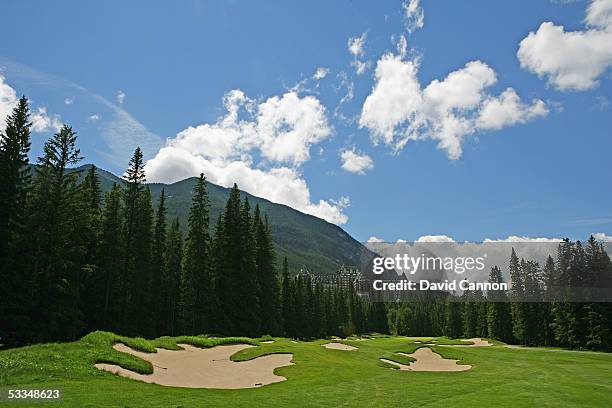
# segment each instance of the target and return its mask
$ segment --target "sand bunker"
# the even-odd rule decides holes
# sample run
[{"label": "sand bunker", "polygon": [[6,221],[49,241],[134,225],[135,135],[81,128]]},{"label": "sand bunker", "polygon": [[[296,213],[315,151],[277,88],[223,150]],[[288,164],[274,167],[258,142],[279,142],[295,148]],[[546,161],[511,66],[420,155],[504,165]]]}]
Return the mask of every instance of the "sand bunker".
[{"label": "sand bunker", "polygon": [[474,344],[465,344],[445,345],[441,345],[439,346],[450,347],[482,347],[493,346],[493,344],[488,342],[487,340],[483,340],[480,338],[471,338],[469,339],[463,339],[463,341],[471,342]]},{"label": "sand bunker", "polygon": [[408,365],[402,364],[386,359],[379,359],[382,361],[397,366],[399,370],[414,371],[443,372],[448,372],[465,371],[471,369],[472,365],[461,365],[457,364],[458,360],[446,359],[434,352],[429,348],[419,348],[413,354],[397,353],[397,354],[414,358],[416,360]]},{"label": "sand bunker", "polygon": [[243,344],[217,346],[210,348],[199,348],[184,344],[179,345],[185,350],[173,351],[158,348],[157,353],[147,353],[136,351],[120,343],[113,346],[115,350],[133,355],[139,358],[149,361],[153,366],[153,374],[144,375],[110,364],[95,364],[96,368],[108,371],[126,377],[145,382],[174,387],[229,389],[252,388],[286,380],[287,378],[273,374],[275,368],[292,365],[292,354],[273,354],[242,362],[234,362],[230,360],[230,356],[241,350],[255,346]]},{"label": "sand bunker", "polygon": [[335,342],[330,342],[332,343],[327,343],[322,345],[322,347],[324,347],[328,349],[338,350],[347,351],[353,351],[358,349],[359,348],[355,347],[341,343]]},{"label": "sand bunker", "polygon": [[270,344],[274,343],[274,340],[269,340],[267,341],[262,341],[259,343],[264,344]]}]

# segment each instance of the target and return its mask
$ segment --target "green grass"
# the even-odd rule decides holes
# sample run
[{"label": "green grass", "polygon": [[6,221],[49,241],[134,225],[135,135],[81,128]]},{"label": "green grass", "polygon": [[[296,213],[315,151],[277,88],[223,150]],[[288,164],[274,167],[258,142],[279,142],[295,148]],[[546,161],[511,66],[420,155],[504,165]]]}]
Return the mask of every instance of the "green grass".
[{"label": "green grass", "polygon": [[[0,387],[12,386],[63,389],[63,402],[47,404],[51,406],[98,407],[117,407],[296,406],[404,407],[409,406],[448,407],[516,407],[609,406],[612,393],[612,355],[547,349],[509,349],[500,344],[491,347],[455,348],[432,346],[438,354],[474,366],[470,371],[449,373],[432,373],[392,370],[378,359],[382,357],[407,364],[410,358],[395,353],[402,352],[410,354],[425,343],[456,344],[456,340],[440,338],[421,338],[365,336],[366,340],[343,340],[347,344],[359,347],[357,351],[328,350],[320,346],[329,340],[293,343],[285,338],[274,338],[275,342],[270,344],[258,343],[271,338],[260,339],[228,338],[213,339],[202,336],[178,337],[164,337],[154,340],[132,339],[105,332],[95,332],[76,342],[38,345],[0,352]],[[187,389],[164,387],[123,378],[93,368],[95,362],[110,362],[141,373],[150,372],[150,363],[113,350],[112,344],[121,342],[139,350],[151,352],[157,347],[176,349],[178,343],[187,343],[200,347],[210,347],[218,344],[244,342],[260,346],[242,350],[231,357],[235,361],[242,361],[273,353],[293,353],[293,365],[277,369],[276,374],[288,377],[287,381],[254,389],[230,390]],[[40,402],[26,406],[46,406]]]}]

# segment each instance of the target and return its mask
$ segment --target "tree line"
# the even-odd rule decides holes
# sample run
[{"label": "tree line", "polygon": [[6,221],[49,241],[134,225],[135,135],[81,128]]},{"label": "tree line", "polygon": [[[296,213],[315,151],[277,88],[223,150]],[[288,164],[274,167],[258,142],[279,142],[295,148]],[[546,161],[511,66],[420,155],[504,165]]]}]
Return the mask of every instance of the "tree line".
[{"label": "tree line", "polygon": [[[487,337],[512,343],[606,350],[612,349],[612,303],[567,301],[570,291],[612,287],[612,264],[603,246],[592,237],[585,244],[566,240],[559,244],[556,260],[549,256],[544,266],[511,253],[509,268],[511,292],[466,292],[460,297],[438,293],[419,293],[414,301],[387,303],[360,296],[353,285],[324,285],[308,274],[290,274],[286,258],[278,266],[267,216],[233,185],[224,209],[211,226],[209,201],[204,174],[196,180],[185,229],[174,219],[167,219],[166,196],[163,190],[154,206],[146,181],[142,151],[137,147],[129,163],[124,184],[116,184],[104,195],[94,165],[84,175],[71,169],[82,159],[74,130],[66,124],[46,142],[36,167],[29,166],[30,128],[28,100],[23,96],[7,119],[4,131],[0,133],[0,343],[7,347],[40,342],[75,339],[91,330],[111,330],[125,335],[152,337],[167,335],[214,333],[236,336],[283,335],[296,338],[312,338],[368,332],[395,333],[412,336]],[[489,277],[490,283],[503,283],[502,271],[494,266]]]},{"label": "tree line", "polygon": [[[484,294],[480,291],[466,291],[461,296],[424,294],[413,302],[404,302],[389,309],[389,321],[393,332],[413,336],[431,335],[435,336],[444,335],[452,338],[465,337],[485,337],[527,346],[553,346],[604,351],[612,351],[612,303],[600,302],[588,302],[590,291],[612,289],[612,263],[602,244],[592,236],[585,242],[565,240],[559,244],[556,259],[549,256],[543,267],[536,261],[520,259],[513,248],[510,255],[509,270],[511,285],[510,292],[494,291]],[[502,271],[495,265],[489,275],[489,283],[503,283]],[[578,299],[574,294],[582,295]]]},{"label": "tree line", "polygon": [[23,96],[7,119],[5,131],[0,136],[0,344],[11,346],[50,341],[72,340],[92,330],[111,330],[125,335],[152,337],[165,335],[216,333],[236,336],[285,335],[297,338],[310,338],[370,331],[388,332],[386,309],[384,303],[370,303],[360,298],[353,287],[324,286],[305,275],[290,276],[286,258],[279,276],[268,217],[261,214],[258,206],[253,207],[234,184],[224,209],[212,227],[205,176],[201,174],[195,184],[184,237],[178,218],[167,220],[166,196],[164,190],[154,206],[146,181],[142,151],[137,147],[129,163],[124,185],[115,184],[104,196],[96,168],[92,165],[84,175],[70,169],[82,160],[74,130],[66,124],[44,144],[43,153],[35,167],[29,165],[30,128],[28,100]]}]

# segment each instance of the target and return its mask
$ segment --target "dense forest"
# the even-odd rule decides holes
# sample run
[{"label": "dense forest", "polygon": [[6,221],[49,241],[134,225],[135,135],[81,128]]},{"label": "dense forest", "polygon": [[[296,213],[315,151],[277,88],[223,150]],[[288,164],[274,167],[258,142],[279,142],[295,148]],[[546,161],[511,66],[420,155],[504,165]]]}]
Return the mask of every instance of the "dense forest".
[{"label": "dense forest", "polygon": [[[589,298],[589,291],[602,290],[609,300],[612,283],[612,263],[602,244],[591,236],[585,244],[565,240],[559,244],[556,260],[549,256],[543,267],[531,260],[520,259],[513,249],[510,255],[509,269],[511,285],[511,291],[492,291],[487,294],[477,291],[466,291],[460,297],[422,293],[410,302],[403,301],[389,310],[389,322],[393,332],[410,336],[421,336],[425,334],[436,336],[443,335],[450,337],[485,337],[528,346],[557,346],[571,348],[583,348],[602,351],[612,351],[612,303],[597,302],[585,303]],[[502,271],[497,267],[493,267],[489,276],[489,283],[503,283]],[[577,293],[581,295],[582,299],[574,298]]]},{"label": "dense forest", "polygon": [[125,188],[116,184],[103,198],[95,166],[83,174],[68,170],[81,160],[76,133],[67,124],[46,142],[37,166],[29,166],[30,130],[28,100],[23,96],[8,119],[0,140],[1,202],[0,209],[0,343],[7,347],[39,342],[75,339],[92,330],[103,329],[133,336],[154,337],[164,335],[212,333],[253,336],[266,334],[310,338],[370,331],[388,332],[385,304],[362,301],[353,287],[325,287],[305,275],[290,276],[286,258],[281,268],[277,264],[267,216],[261,214],[258,206],[251,208],[247,196],[243,200],[236,184],[214,228],[209,227],[210,213],[205,177],[201,174],[194,188],[184,238],[178,219],[168,219],[163,191],[155,205],[145,179],[143,153],[137,147],[125,175]]},{"label": "dense forest", "polygon": [[[185,228],[179,225],[179,218],[167,218],[166,195],[162,192],[154,204],[145,178],[143,154],[138,147],[128,165],[124,185],[116,184],[103,196],[95,165],[84,174],[70,170],[82,160],[74,130],[66,125],[46,142],[36,167],[29,165],[30,131],[28,100],[22,96],[0,135],[0,346],[9,347],[47,341],[73,340],[92,330],[107,330],[130,336],[155,337],[165,335],[216,333],[235,336],[282,335],[295,338],[316,338],[369,332],[394,333],[413,336],[484,337],[531,346],[545,345],[608,351],[612,349],[612,303],[581,303],[568,301],[567,292],[592,288],[612,288],[612,264],[603,246],[592,237],[586,243],[563,241],[559,246],[556,261],[550,256],[544,266],[510,253],[511,292],[465,292],[459,297],[443,293],[420,293],[401,302],[383,302],[359,294],[352,285],[325,285],[308,275],[289,271],[287,260],[276,257],[267,216],[234,186],[216,224],[211,226],[207,184],[203,173],[196,182]],[[502,270],[494,266],[488,280],[493,283],[503,282]]]}]

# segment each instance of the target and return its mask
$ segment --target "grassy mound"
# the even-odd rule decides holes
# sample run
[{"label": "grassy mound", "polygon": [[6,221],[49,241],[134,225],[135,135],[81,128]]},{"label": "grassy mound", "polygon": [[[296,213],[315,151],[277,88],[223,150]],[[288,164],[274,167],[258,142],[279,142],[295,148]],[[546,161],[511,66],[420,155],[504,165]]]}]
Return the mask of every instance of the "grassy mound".
[{"label": "grassy mound", "polygon": [[[63,403],[52,402],[49,406],[99,407],[256,406],[335,406],[342,405],[359,407],[382,406],[475,407],[556,406],[607,406],[612,388],[612,354],[545,349],[513,349],[498,345],[487,347],[437,347],[442,344],[462,344],[459,340],[425,337],[372,337],[365,341],[342,341],[359,348],[352,353],[332,353],[320,346],[330,340],[292,343],[290,339],[265,337],[260,339],[230,338],[210,338],[205,336],[165,337],[152,340],[125,337],[105,332],[94,332],[75,342],[45,344],[0,351],[0,387],[62,388]],[[119,342],[143,352],[154,352],[156,348],[177,349],[182,342],[203,348],[230,343],[246,343],[261,346],[245,349],[231,356],[233,361],[243,361],[274,353],[292,353],[294,365],[278,368],[274,373],[286,377],[287,381],[255,389],[233,390],[189,389],[164,387],[123,378],[92,367],[97,362],[109,362],[140,373],[148,373],[152,369],[147,361],[113,350],[112,345]],[[391,370],[380,361],[381,357],[404,364],[410,364],[410,358],[396,353],[410,354],[420,347],[430,347],[444,358],[452,358],[473,366],[469,371],[453,373],[418,372]],[[260,344],[271,339],[274,343]]]}]

